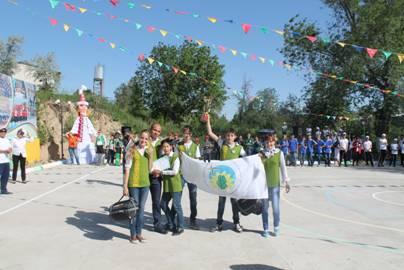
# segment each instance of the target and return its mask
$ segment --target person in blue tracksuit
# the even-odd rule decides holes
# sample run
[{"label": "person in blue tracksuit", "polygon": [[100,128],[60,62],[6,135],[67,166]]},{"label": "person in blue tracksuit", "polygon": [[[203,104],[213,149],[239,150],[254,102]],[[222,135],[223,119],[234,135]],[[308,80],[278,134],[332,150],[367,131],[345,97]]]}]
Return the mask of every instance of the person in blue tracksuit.
[{"label": "person in blue tracksuit", "polygon": [[305,158],[306,156],[307,144],[305,136],[303,136],[299,143],[300,160],[300,166],[303,167],[304,165]]},{"label": "person in blue tracksuit", "polygon": [[313,166],[314,162],[313,157],[314,152],[314,148],[317,144],[318,143],[314,140],[313,140],[311,135],[308,135],[307,144],[307,157],[309,166]]},{"label": "person in blue tracksuit", "polygon": [[288,158],[289,146],[289,142],[287,136],[287,134],[283,134],[283,140],[282,138],[279,142],[279,146],[284,155],[285,161],[286,161],[286,165],[288,165],[287,162]]},{"label": "person in blue tracksuit", "polygon": [[331,167],[330,166],[330,161],[332,150],[332,148],[334,143],[329,134],[328,134],[324,142],[323,150],[325,158],[325,166]]},{"label": "person in blue tracksuit", "polygon": [[295,166],[296,166],[296,159],[298,148],[298,140],[296,139],[294,134],[292,134],[290,139],[289,142],[289,156],[290,164],[288,165]]},{"label": "person in blue tracksuit", "polygon": [[323,152],[324,142],[321,138],[322,137],[318,137],[317,141],[315,142],[317,143],[316,150],[316,159],[318,163],[318,166],[320,166],[322,157],[323,156]]}]

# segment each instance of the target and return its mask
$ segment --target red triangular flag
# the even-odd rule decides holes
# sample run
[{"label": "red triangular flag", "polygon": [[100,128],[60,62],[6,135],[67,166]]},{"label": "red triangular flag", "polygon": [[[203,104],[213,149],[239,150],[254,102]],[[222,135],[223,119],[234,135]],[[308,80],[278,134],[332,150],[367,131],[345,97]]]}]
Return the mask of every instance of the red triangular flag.
[{"label": "red triangular flag", "polygon": [[242,28],[245,33],[248,33],[251,28],[251,24],[242,24]]},{"label": "red triangular flag", "polygon": [[191,36],[184,36],[185,38],[188,42],[192,42],[192,40],[193,40]]},{"label": "red triangular flag", "polygon": [[156,28],[152,26],[148,26],[147,29],[147,31],[152,32],[154,32]]},{"label": "red triangular flag", "polygon": [[373,58],[378,51],[378,49],[366,48],[366,50],[367,52],[371,59],[372,58]]},{"label": "red triangular flag", "polygon": [[110,2],[113,6],[117,6],[119,4],[119,0],[110,0]]},{"label": "red triangular flag", "polygon": [[227,50],[226,49],[224,46],[220,45],[219,47],[218,45],[218,49],[223,53]]},{"label": "red triangular flag", "polygon": [[100,37],[99,39],[98,37],[98,41],[102,43],[106,42],[106,40],[105,39]]},{"label": "red triangular flag", "polygon": [[75,6],[71,4],[67,3],[64,3],[64,5],[66,9],[71,11],[75,11]]},{"label": "red triangular flag", "polygon": [[51,25],[54,26],[58,24],[58,21],[55,19],[51,18],[50,21]]},{"label": "red triangular flag", "polygon": [[257,58],[255,54],[253,54],[250,56],[250,60],[255,61],[256,61]]},{"label": "red triangular flag", "polygon": [[316,36],[306,36],[307,39],[313,43],[314,42],[318,39],[317,38]]},{"label": "red triangular flag", "polygon": [[172,67],[173,71],[176,73],[178,73],[179,69],[175,67]]},{"label": "red triangular flag", "polygon": [[145,58],[144,54],[140,54],[138,57],[138,60],[142,62],[142,60],[143,62]]}]

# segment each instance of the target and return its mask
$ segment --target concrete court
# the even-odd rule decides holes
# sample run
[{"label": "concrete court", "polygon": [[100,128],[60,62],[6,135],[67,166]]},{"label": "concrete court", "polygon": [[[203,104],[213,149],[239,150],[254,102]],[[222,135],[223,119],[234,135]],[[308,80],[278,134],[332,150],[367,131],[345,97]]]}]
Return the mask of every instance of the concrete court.
[{"label": "concrete court", "polygon": [[[0,269],[187,269],[256,269],[260,270],[281,269],[404,269],[404,169],[328,168],[321,167],[289,168],[289,174],[293,181],[291,193],[285,195],[281,203],[281,236],[265,239],[260,236],[262,224],[260,215],[241,216],[241,223],[248,230],[239,235],[231,230],[231,208],[228,200],[225,213],[225,231],[213,233],[206,231],[210,226],[214,225],[217,207],[217,197],[200,191],[198,195],[199,224],[206,230],[198,231],[187,230],[182,236],[161,235],[151,231],[151,199],[149,195],[146,208],[146,228],[143,233],[149,243],[133,245],[128,242],[128,231],[126,222],[117,223],[108,218],[105,208],[121,196],[121,170],[115,167],[76,166],[62,165],[57,167],[29,174],[29,184],[9,184],[9,188],[14,194],[0,197]],[[188,190],[184,190],[183,201],[185,215],[189,216]]]}]

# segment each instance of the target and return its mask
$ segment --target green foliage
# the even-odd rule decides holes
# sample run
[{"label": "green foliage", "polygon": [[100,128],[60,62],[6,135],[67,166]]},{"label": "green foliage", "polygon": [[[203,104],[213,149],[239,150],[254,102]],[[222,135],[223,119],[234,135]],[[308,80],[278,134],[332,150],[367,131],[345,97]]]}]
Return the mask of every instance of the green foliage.
[{"label": "green foliage", "polygon": [[[402,29],[404,0],[391,1],[377,0],[363,1],[351,0],[347,1],[331,0],[323,0],[333,11],[334,19],[329,25],[327,33],[322,33],[317,25],[304,18],[294,17],[285,26],[286,37],[282,51],[288,63],[298,67],[310,68],[323,73],[328,73],[364,83],[370,84],[383,89],[395,89],[402,92],[401,83],[404,66],[399,64],[395,55],[386,60],[379,54],[373,59],[367,56],[365,51],[360,52],[349,46],[342,48],[334,42],[341,41],[350,44],[358,44],[371,48],[380,48],[387,51],[399,52],[404,50],[404,33]],[[366,108],[374,116],[375,132],[379,134],[389,130],[392,117],[404,100],[371,88],[367,89],[340,81],[307,75],[309,85],[305,92],[306,111],[313,114],[346,115]],[[305,39],[303,35],[320,35],[329,37],[330,42],[318,42],[312,43]],[[294,32],[302,33],[303,37],[295,37]],[[312,123],[317,122],[313,118]]]},{"label": "green foliage", "polygon": [[[133,78],[126,84],[120,86],[115,92],[115,96],[118,104],[132,114],[145,119],[149,118],[169,120],[179,123],[191,120],[186,117],[193,111],[198,111],[198,117],[202,114],[204,105],[203,96],[211,97],[213,101],[211,109],[214,111],[220,110],[226,98],[222,78],[224,74],[224,67],[220,65],[217,56],[211,56],[210,48],[206,47],[199,47],[195,44],[186,42],[180,46],[172,46],[159,44],[153,48],[150,56],[156,60],[188,72],[189,73],[185,76],[179,72],[176,75],[171,69],[169,70],[164,66],[160,67],[157,63],[151,65],[145,61],[136,72]],[[199,74],[203,79],[197,76],[193,76],[192,73]]]},{"label": "green foliage", "polygon": [[32,64],[31,68],[30,68],[35,79],[41,82],[41,89],[44,90],[51,91],[56,90],[58,86],[61,78],[61,73],[59,70],[54,53],[49,53],[44,56],[37,56],[32,60]]},{"label": "green foliage", "polygon": [[0,73],[12,76],[13,74],[17,64],[17,58],[20,53],[21,49],[21,45],[23,42],[23,38],[15,36],[10,36],[5,44],[1,39],[0,42]]}]

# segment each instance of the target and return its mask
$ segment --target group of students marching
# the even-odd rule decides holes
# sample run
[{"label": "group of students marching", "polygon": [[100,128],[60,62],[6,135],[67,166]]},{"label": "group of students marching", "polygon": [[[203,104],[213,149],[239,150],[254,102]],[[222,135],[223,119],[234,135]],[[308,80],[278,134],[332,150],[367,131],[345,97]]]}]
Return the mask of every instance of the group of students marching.
[{"label": "group of students marching", "polygon": [[[160,124],[154,123],[149,130],[141,131],[136,141],[132,140],[126,148],[126,152],[123,188],[123,195],[132,197],[136,202],[139,208],[135,216],[129,220],[130,238],[131,243],[143,243],[147,240],[142,235],[145,205],[150,191],[152,202],[152,207],[154,231],[159,233],[166,234],[170,231],[174,235],[184,234],[184,216],[181,201],[184,185],[188,187],[191,211],[189,229],[200,230],[197,220],[197,186],[187,182],[181,174],[181,162],[180,157],[183,152],[193,158],[198,159],[202,158],[200,148],[192,139],[192,130],[190,126],[183,127],[183,138],[179,142],[171,138],[161,139],[160,136],[162,129]],[[286,193],[290,191],[289,180],[286,169],[286,164],[283,152],[276,148],[276,132],[272,131],[266,135],[265,147],[259,154],[262,159],[267,179],[268,193],[268,199],[263,200],[262,212],[263,230],[262,237],[270,237],[268,218],[269,201],[272,201],[274,233],[275,236],[279,234],[280,210],[279,206],[281,182],[285,184]],[[219,137],[212,131],[209,117],[207,117],[207,126],[208,136],[219,145],[220,153],[220,160],[230,160],[245,156],[244,148],[236,142],[237,134],[233,129],[228,129],[224,140]],[[223,230],[223,216],[227,197],[220,196],[218,202],[216,225],[209,230],[213,232]],[[239,233],[243,231],[236,199],[231,197],[230,201],[232,206],[234,230]],[[163,156],[168,156],[170,163],[170,168],[162,171],[153,168],[153,162]],[[164,213],[166,222],[162,220],[161,209]]]}]

